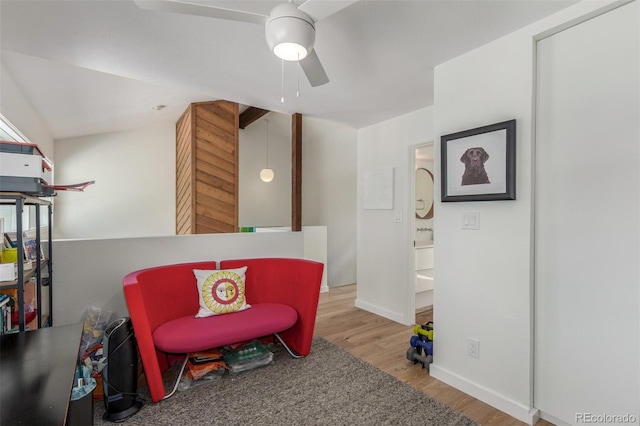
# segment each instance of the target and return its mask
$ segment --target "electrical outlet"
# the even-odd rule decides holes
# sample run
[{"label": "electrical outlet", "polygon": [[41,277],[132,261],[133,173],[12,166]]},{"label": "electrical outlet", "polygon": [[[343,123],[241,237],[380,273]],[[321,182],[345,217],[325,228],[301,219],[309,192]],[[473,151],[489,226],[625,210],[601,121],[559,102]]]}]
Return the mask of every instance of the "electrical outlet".
[{"label": "electrical outlet", "polygon": [[468,345],[467,347],[469,356],[475,358],[479,358],[480,353],[479,352],[480,348],[479,347],[480,343],[478,339],[468,337]]}]

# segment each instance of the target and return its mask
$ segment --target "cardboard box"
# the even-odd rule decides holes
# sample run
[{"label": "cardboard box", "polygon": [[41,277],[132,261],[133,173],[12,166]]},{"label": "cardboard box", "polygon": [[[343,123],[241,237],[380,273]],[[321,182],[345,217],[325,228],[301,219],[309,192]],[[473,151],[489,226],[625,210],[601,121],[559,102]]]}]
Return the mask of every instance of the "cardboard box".
[{"label": "cardboard box", "polygon": [[96,380],[96,387],[93,392],[93,399],[96,400],[102,400],[104,397],[104,393],[102,375],[98,373],[91,376]]},{"label": "cardboard box", "polygon": [[[29,303],[34,302],[35,304],[36,294],[36,289],[34,281],[26,281],[23,286],[24,293],[23,294],[25,303]],[[0,293],[8,294],[14,297],[17,302],[17,289],[0,289]]]},{"label": "cardboard box", "polygon": [[[35,282],[29,281],[24,283],[23,289],[24,289],[23,295],[25,304],[33,303],[33,307],[36,308],[36,291]],[[0,293],[8,294],[12,296],[16,302],[18,301],[17,294],[17,289],[0,289]],[[27,329],[33,330],[38,328],[37,316],[32,320],[27,322],[24,326],[29,328]],[[12,324],[13,328],[18,328],[18,323],[16,320],[15,324]]]},{"label": "cardboard box", "polygon": [[13,281],[17,279],[17,263],[0,263],[0,281]]}]

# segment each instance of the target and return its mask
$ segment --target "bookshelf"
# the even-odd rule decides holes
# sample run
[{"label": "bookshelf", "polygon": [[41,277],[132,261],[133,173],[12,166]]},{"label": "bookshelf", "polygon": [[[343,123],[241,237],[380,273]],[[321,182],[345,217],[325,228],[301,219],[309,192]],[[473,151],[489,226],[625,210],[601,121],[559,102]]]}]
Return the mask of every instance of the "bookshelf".
[{"label": "bookshelf", "polygon": [[[25,303],[32,300],[25,300],[25,289],[30,288],[30,283],[34,282],[34,287],[36,306],[35,329],[53,325],[52,310],[52,231],[51,226],[52,220],[52,205],[51,201],[21,193],[0,192],[0,204],[5,205],[12,205],[15,209],[16,230],[15,234],[18,252],[17,259],[17,279],[9,281],[0,281],[0,293],[14,293],[18,311],[18,318],[17,327],[12,326],[12,330],[24,331],[27,327]],[[25,269],[25,260],[23,255],[25,244],[23,233],[23,212],[26,207],[34,212],[35,222],[33,231],[35,238],[35,248],[36,257],[29,268]],[[45,205],[48,218],[48,225],[44,236],[42,234],[41,207]],[[47,299],[47,313],[43,316],[43,286],[48,286]],[[47,242],[47,253],[43,249],[43,241]]]}]

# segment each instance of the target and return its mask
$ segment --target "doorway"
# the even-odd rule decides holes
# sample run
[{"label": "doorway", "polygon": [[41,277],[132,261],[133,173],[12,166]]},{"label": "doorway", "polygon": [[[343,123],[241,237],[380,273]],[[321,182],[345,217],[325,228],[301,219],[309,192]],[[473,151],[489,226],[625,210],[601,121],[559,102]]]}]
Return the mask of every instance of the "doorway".
[{"label": "doorway", "polygon": [[412,209],[411,232],[413,243],[413,260],[412,277],[414,281],[414,307],[416,314],[416,324],[426,322],[424,317],[432,317],[433,307],[434,272],[434,194],[434,163],[433,142],[412,146],[412,163],[414,172],[412,182],[411,194],[415,194],[412,198]]}]

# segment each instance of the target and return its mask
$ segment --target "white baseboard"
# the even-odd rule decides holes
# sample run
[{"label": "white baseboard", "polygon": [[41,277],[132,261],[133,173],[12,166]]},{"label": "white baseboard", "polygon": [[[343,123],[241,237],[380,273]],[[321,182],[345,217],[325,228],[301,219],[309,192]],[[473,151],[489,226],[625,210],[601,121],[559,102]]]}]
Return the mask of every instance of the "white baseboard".
[{"label": "white baseboard", "polygon": [[528,407],[507,398],[455,374],[441,367],[435,363],[430,365],[430,376],[450,385],[455,388],[467,394],[500,410],[521,421],[530,425],[534,425],[539,418],[539,410],[532,407]]},{"label": "white baseboard", "polygon": [[362,309],[375,314],[389,319],[396,322],[406,325],[413,325],[414,322],[408,323],[406,322],[404,317],[400,314],[363,301],[356,298],[355,303],[355,307]]},{"label": "white baseboard", "polygon": [[569,424],[555,417],[541,411],[540,414],[540,418],[558,426],[570,426]]},{"label": "white baseboard", "polygon": [[329,286],[327,285],[322,285],[320,289],[320,293],[325,293],[329,291]]}]

